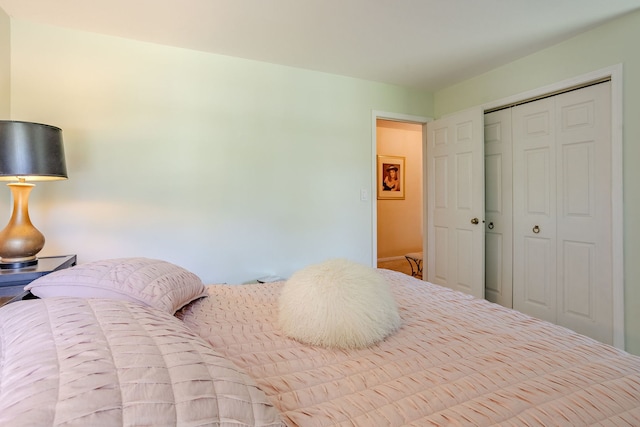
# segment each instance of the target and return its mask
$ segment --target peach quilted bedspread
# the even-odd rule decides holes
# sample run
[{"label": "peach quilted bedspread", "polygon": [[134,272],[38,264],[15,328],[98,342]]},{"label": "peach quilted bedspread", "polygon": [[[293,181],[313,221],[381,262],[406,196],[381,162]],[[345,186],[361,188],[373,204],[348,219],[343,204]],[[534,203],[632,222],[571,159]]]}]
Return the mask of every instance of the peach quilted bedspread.
[{"label": "peach quilted bedspread", "polygon": [[277,299],[283,283],[238,286],[222,285],[208,286],[210,297],[193,303],[177,315],[218,350],[248,372],[280,410],[290,426],[473,426],[548,426],[563,425],[640,426],[640,358],[562,328],[500,306],[387,270],[381,270],[392,286],[403,322],[401,329],[383,342],[365,350],[347,351],[310,347],[286,338],[277,328]]}]

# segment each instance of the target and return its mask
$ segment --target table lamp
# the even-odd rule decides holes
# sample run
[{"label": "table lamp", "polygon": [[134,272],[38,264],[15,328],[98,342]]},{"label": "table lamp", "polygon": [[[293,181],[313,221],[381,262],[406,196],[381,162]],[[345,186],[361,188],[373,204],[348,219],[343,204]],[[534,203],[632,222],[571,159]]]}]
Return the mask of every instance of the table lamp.
[{"label": "table lamp", "polygon": [[35,185],[27,181],[46,181],[68,179],[67,174],[61,128],[43,124],[17,121],[0,121],[0,181],[7,181],[13,197],[13,211],[8,224],[0,233],[0,268],[21,268],[37,264],[36,254],[43,248],[45,240],[43,234],[31,224],[28,211],[28,199],[31,191]]}]

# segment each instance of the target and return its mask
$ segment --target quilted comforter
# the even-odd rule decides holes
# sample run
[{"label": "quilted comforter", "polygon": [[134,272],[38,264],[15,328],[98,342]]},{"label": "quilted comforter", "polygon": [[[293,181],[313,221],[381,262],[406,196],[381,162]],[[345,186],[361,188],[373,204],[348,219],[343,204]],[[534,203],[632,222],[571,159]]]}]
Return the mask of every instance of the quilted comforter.
[{"label": "quilted comforter", "polygon": [[51,298],[16,302],[0,308],[0,426],[14,427],[21,426],[250,426],[274,427],[282,425],[278,412],[252,380],[243,371],[217,352],[170,314],[132,302],[105,299]]},{"label": "quilted comforter", "polygon": [[286,338],[276,326],[279,293],[283,283],[237,286],[216,285],[209,287],[209,297],[193,303],[176,314],[193,330],[208,341],[215,349],[247,372],[280,410],[288,426],[442,426],[446,425],[475,426],[499,425],[516,426],[640,425],[640,358],[568,330],[500,306],[390,271],[382,270],[392,287],[403,322],[401,329],[381,343],[367,349],[350,351],[311,347]]}]

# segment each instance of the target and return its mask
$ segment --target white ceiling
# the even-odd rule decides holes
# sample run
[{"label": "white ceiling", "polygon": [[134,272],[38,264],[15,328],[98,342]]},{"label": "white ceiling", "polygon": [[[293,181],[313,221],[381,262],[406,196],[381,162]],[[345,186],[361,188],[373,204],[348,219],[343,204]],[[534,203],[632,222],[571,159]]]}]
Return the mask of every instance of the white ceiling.
[{"label": "white ceiling", "polygon": [[465,79],[559,42],[614,17],[640,8],[640,0],[54,0],[0,0],[0,7],[13,18],[197,50],[425,89],[432,91]]}]

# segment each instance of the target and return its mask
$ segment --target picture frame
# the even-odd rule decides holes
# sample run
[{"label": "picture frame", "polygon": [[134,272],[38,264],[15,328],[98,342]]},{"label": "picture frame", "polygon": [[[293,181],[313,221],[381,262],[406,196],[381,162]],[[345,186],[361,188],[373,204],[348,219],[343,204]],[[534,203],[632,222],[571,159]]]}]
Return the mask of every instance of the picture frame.
[{"label": "picture frame", "polygon": [[405,157],[397,156],[377,155],[377,200],[405,200]]}]

